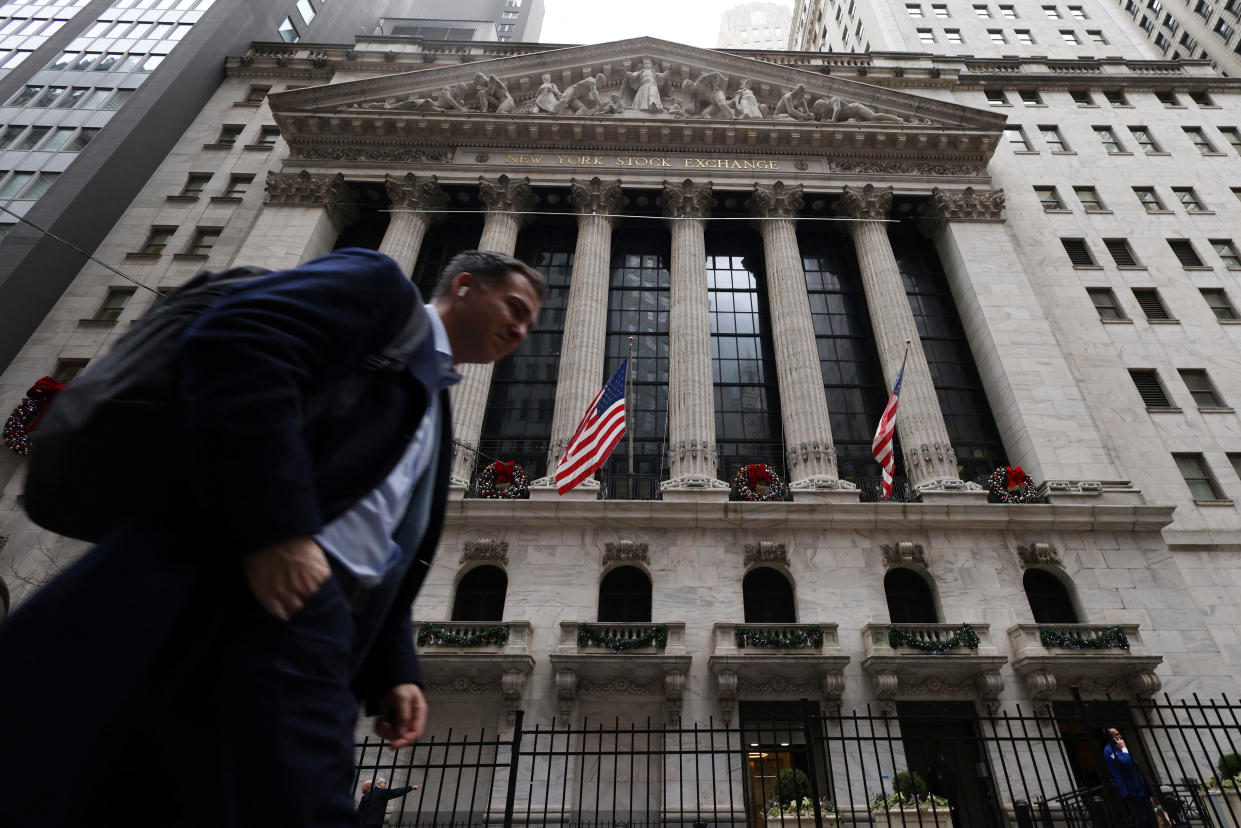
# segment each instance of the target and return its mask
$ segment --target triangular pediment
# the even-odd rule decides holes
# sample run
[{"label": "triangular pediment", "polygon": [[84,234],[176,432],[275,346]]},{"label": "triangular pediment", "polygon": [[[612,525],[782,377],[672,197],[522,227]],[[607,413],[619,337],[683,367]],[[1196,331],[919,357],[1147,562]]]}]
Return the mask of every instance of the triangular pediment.
[{"label": "triangular pediment", "polygon": [[519,140],[551,145],[611,145],[676,141],[684,145],[761,146],[769,150],[872,148],[891,154],[927,153],[985,164],[995,147],[1005,120],[1003,115],[864,82],[707,49],[646,37],[501,57],[279,93],[270,97],[271,106],[289,144],[348,135],[354,140],[409,138],[435,143],[502,144]]}]

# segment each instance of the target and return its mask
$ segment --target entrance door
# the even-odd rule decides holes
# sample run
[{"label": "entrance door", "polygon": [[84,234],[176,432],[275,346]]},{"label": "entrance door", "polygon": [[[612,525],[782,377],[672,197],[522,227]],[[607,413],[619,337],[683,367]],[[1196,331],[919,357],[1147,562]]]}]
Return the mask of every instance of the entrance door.
[{"label": "entrance door", "polygon": [[971,702],[898,702],[897,710],[907,765],[904,769],[916,772],[926,781],[931,791],[949,799],[956,807],[954,825],[972,828],[990,828],[1001,825],[992,774],[980,738],[977,713]]},{"label": "entrance door", "polygon": [[815,828],[813,813],[798,819],[794,816],[782,821],[775,819],[769,822],[764,815],[765,809],[777,802],[781,774],[785,772],[789,793],[799,792],[810,798],[809,764],[806,749],[800,702],[763,702],[741,701],[738,706],[743,740],[746,750],[747,790],[749,806],[748,823],[751,828],[790,826],[790,828]]}]

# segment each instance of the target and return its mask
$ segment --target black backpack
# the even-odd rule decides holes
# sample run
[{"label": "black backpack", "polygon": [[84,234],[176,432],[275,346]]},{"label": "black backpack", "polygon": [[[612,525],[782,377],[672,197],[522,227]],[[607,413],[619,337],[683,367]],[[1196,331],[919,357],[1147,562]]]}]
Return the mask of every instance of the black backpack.
[{"label": "black backpack", "polygon": [[[93,542],[133,512],[135,504],[144,503],[167,476],[175,452],[163,450],[181,439],[178,389],[178,339],[193,320],[226,295],[262,278],[271,271],[254,267],[240,267],[218,272],[203,271],[163,297],[121,337],[108,353],[92,362],[82,375],[51,400],[33,438],[25,485],[25,510],[35,523],[59,534]],[[306,422],[347,412],[374,374],[401,370],[431,330],[420,297],[416,295],[412,314],[402,330],[382,351],[367,356],[347,382],[311,398],[306,409]]]}]

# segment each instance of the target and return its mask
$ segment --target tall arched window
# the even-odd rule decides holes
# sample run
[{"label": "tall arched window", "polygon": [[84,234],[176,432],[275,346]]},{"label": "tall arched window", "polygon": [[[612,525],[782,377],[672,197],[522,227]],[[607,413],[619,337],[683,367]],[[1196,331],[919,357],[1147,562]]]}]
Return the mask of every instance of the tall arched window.
[{"label": "tall arched window", "polygon": [[938,623],[939,619],[932,590],[926,579],[913,570],[902,568],[894,568],[886,574],[884,584],[891,622],[895,624],[906,623]]},{"label": "tall arched window", "polygon": [[1023,581],[1026,594],[1036,623],[1079,623],[1079,618],[1068,590],[1064,583],[1055,575],[1047,571],[1038,569],[1028,569],[1025,574]]},{"label": "tall arched window", "polygon": [[642,569],[632,566],[621,566],[607,573],[600,584],[598,622],[651,622],[652,587],[649,577]]},{"label": "tall arched window", "polygon": [[744,616],[746,623],[796,623],[793,589],[788,579],[777,570],[769,567],[756,567],[743,578]]},{"label": "tall arched window", "polygon": [[507,576],[501,568],[489,565],[473,568],[463,576],[458,584],[451,617],[452,621],[502,621],[507,585]]}]

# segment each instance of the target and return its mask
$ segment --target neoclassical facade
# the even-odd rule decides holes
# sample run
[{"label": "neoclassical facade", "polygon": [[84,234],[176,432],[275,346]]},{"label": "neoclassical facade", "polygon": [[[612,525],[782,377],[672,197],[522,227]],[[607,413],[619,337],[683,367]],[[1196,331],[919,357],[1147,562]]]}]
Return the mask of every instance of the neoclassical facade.
[{"label": "neoclassical facade", "polygon": [[[1238,330],[1208,308],[1185,310],[1179,331],[1099,310],[1098,293],[1157,285],[1178,303],[1208,289],[1237,296],[1236,262],[1181,272],[1151,254],[1149,271],[1070,261],[1065,240],[1103,249],[1118,237],[1181,237],[1193,219],[1119,205],[1121,193],[1139,185],[1241,186],[1238,155],[1135,158],[1129,170],[1087,141],[1158,111],[1135,99],[1169,89],[1210,86],[1220,120],[1241,119],[1236,84],[1180,64],[1026,65],[944,58],[775,54],[764,60],[646,38],[581,47],[489,46],[492,54],[388,42],[325,49],[263,45],[229,62],[227,80],[99,252],[153,289],[178,284],[199,268],[245,263],[283,269],[350,243],[389,253],[425,290],[451,252],[468,246],[520,255],[548,274],[551,292],[540,321],[517,355],[495,366],[468,366],[454,392],[454,487],[443,543],[415,610],[436,731],[506,728],[519,707],[531,718],[734,722],[769,705],[809,698],[828,710],[947,701],[982,712],[1020,703],[1055,712],[1075,685],[1089,698],[1133,699],[1235,689],[1241,604],[1223,585],[1241,583],[1232,555],[1241,545],[1241,481],[1214,471],[1215,497],[1202,496],[1182,457],[1219,459],[1241,452],[1235,413],[1220,410],[1208,430],[1152,420],[1125,369],[1206,368],[1225,400],[1241,395],[1232,366]],[[90,264],[3,378],[3,403],[12,406],[39,375],[80,367],[150,304],[150,296]],[[630,432],[603,471],[564,497],[550,483],[557,460],[601,383],[631,357]],[[31,526],[20,511],[21,465],[9,456],[0,517],[14,598],[80,550]],[[901,366],[896,497],[879,503],[869,440]],[[528,499],[478,498],[477,474],[496,458],[521,462],[531,482]],[[1037,485],[1037,503],[989,503],[986,476],[1003,465],[1021,466]],[[785,500],[739,502],[732,485],[751,463],[767,463],[789,486]],[[1048,205],[1044,190],[1068,194],[1078,180],[1118,203],[1103,218]],[[1210,191],[1217,208],[1193,236],[1221,240],[1241,225],[1241,201]],[[993,93],[1037,78],[1045,112],[996,108]],[[1077,151],[1019,148],[1011,129],[1034,133],[1055,121]],[[1079,102],[1122,87],[1138,106],[1132,115]],[[112,291],[128,295],[113,318],[86,318]],[[247,105],[255,84],[273,88],[259,108]],[[1100,642],[1097,649],[1059,645],[1065,636]],[[268,144],[252,137],[274,124],[281,138]],[[195,174],[210,180],[192,194],[184,185]]]}]

